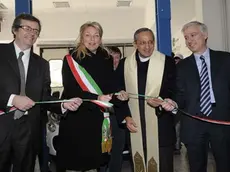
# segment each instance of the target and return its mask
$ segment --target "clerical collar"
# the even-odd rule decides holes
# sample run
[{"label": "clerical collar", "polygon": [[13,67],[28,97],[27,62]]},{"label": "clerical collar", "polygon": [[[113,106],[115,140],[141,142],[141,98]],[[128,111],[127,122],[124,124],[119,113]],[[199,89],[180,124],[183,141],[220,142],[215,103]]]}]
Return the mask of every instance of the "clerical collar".
[{"label": "clerical collar", "polygon": [[151,58],[149,57],[142,57],[139,53],[138,55],[141,62],[146,62]]}]

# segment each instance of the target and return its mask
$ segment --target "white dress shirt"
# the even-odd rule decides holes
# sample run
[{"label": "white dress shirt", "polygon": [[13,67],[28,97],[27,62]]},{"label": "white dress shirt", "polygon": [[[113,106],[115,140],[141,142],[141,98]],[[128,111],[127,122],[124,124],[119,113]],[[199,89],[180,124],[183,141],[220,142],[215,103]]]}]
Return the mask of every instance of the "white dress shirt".
[{"label": "white dress shirt", "polygon": [[[24,54],[22,57],[22,59],[25,71],[25,80],[27,77],[28,67],[29,63],[31,48],[27,49],[23,51],[19,48],[17,44],[14,42],[14,44],[13,42],[16,54],[17,60],[19,56],[20,51],[21,52],[25,53]],[[15,94],[11,94],[7,104],[7,106],[11,106],[9,107],[13,106],[12,103],[13,99],[15,96]]]},{"label": "white dress shirt", "polygon": [[[205,52],[201,55],[204,56],[204,59],[206,63],[208,69],[208,73],[209,79],[210,89],[211,103],[215,103],[215,98],[212,85],[211,70],[210,54],[210,50],[208,47]],[[200,58],[201,54],[198,54],[194,53],[196,63],[199,73],[200,76],[202,66],[202,62]]]},{"label": "white dress shirt", "polygon": [[[27,49],[23,51],[19,48],[15,42],[13,43],[14,45],[16,54],[17,60],[19,56],[20,51],[21,52],[25,53],[24,54],[22,57],[22,59],[25,71],[25,80],[27,77],[28,69],[30,57],[31,48]],[[11,107],[13,106],[12,104],[13,100],[16,95],[15,94],[11,94],[7,104],[7,106]],[[63,106],[64,105],[62,102],[61,107],[62,113],[65,113],[66,111]],[[27,114],[27,113],[28,112],[24,113]]]}]

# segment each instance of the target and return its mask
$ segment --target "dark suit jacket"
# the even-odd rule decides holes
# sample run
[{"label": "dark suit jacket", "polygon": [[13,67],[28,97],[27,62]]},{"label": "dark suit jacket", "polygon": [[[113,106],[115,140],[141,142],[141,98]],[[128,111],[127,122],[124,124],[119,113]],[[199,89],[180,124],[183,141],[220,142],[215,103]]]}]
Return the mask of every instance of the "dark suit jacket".
[{"label": "dark suit jacket", "polygon": [[[13,43],[7,44],[0,44],[0,109],[6,112],[10,109],[7,105],[10,95],[13,94],[20,95],[20,76],[15,49]],[[34,101],[50,100],[53,99],[50,95],[51,91],[50,84],[50,79],[49,64],[46,60],[35,54],[31,51],[30,58],[28,68],[26,84],[26,95]],[[40,128],[40,105],[36,105],[28,111],[28,118],[31,129],[32,134],[31,135],[34,143],[38,143]],[[0,146],[4,141],[8,135],[9,135],[14,123],[13,117],[14,113],[8,113],[0,116]],[[58,113],[62,113],[61,112],[60,104],[46,106],[44,107],[49,109]]]},{"label": "dark suit jacket", "polygon": [[[216,103],[215,107],[213,107],[212,112],[209,116],[209,118],[219,120],[230,120],[230,53],[220,51],[216,51],[210,50],[211,73],[212,85]],[[194,55],[193,54],[187,58],[183,60],[178,64],[177,79],[177,89],[176,100],[180,108],[181,108],[193,115],[200,115],[200,79],[199,74]],[[182,139],[184,143],[188,143],[193,141],[193,136],[199,132],[200,128],[204,123],[184,116],[182,116],[181,121],[181,129]]]},{"label": "dark suit jacket", "polygon": [[[175,143],[175,135],[174,120],[174,116],[171,112],[161,111],[157,108],[155,109],[158,116],[158,120],[159,140],[159,145],[162,147],[171,145]],[[166,56],[165,63],[163,78],[159,96],[163,98],[172,98],[173,94],[175,90],[176,73],[176,69],[175,64],[173,58],[169,57]],[[122,87],[124,88],[120,88],[125,90],[124,71],[124,65],[125,59],[122,59],[117,69],[116,73],[117,77],[117,81],[121,87],[124,86]],[[130,112],[125,109],[124,109],[122,115],[121,112],[117,118],[120,123],[125,117],[130,116],[131,116]]]}]

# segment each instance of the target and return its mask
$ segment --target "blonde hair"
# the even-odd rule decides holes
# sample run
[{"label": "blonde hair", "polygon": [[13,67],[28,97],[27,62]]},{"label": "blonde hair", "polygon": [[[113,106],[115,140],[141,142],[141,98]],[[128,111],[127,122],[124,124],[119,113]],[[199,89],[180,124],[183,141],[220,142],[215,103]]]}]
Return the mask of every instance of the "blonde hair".
[{"label": "blonde hair", "polygon": [[87,55],[91,55],[87,52],[86,48],[83,43],[83,34],[85,30],[89,27],[92,27],[96,29],[97,30],[98,30],[100,38],[102,38],[103,34],[103,30],[100,24],[99,23],[94,21],[92,22],[89,21],[89,22],[84,23],[80,28],[78,39],[78,40],[75,51],[73,52],[76,52],[76,57],[80,59],[82,59]]}]

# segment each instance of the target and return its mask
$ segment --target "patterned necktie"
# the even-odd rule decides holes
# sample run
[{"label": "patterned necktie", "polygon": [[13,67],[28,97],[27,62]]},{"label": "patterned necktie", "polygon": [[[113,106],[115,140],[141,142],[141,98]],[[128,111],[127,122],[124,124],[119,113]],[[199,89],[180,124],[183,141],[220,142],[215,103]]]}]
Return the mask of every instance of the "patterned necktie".
[{"label": "patterned necktie", "polygon": [[[20,94],[21,96],[25,96],[25,84],[26,86],[25,79],[25,70],[24,65],[22,60],[22,56],[25,54],[22,52],[20,52],[19,55],[18,60],[18,64],[20,75]],[[25,112],[24,111],[16,110],[14,114],[14,119],[18,119],[22,117],[23,116]]]},{"label": "patterned necktie", "polygon": [[201,88],[200,101],[200,110],[204,115],[209,116],[212,111],[211,101],[210,90],[210,85],[208,71],[207,65],[205,61],[204,56],[201,56],[200,58],[202,62],[202,66],[200,76],[200,84]]}]

